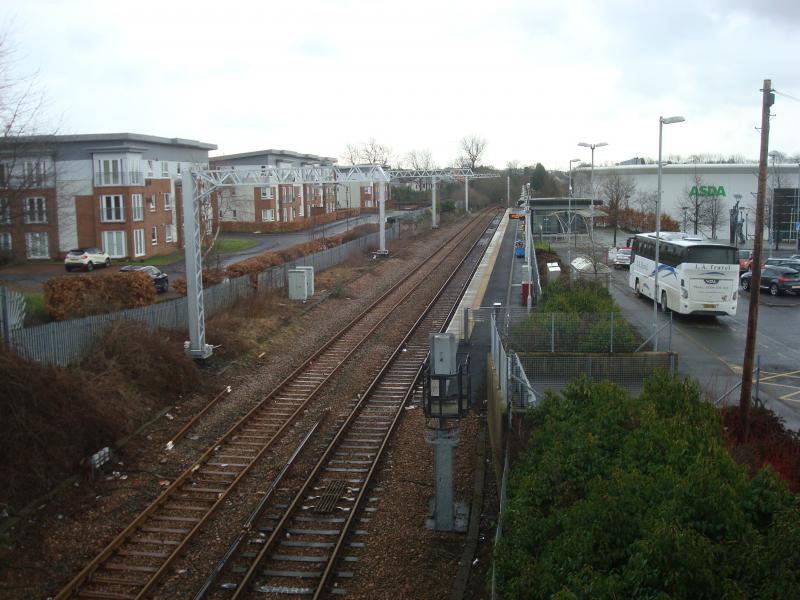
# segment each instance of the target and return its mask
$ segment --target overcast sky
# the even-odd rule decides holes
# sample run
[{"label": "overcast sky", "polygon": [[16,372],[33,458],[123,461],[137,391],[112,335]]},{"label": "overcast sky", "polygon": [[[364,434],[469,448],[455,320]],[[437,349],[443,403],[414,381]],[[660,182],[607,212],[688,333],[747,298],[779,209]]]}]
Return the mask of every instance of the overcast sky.
[{"label": "overcast sky", "polygon": [[565,169],[570,158],[589,158],[589,150],[577,147],[578,141],[610,143],[595,153],[597,164],[640,156],[657,157],[659,116],[684,115],[687,122],[664,127],[664,154],[716,153],[758,156],[762,81],[768,77],[779,92],[773,111],[770,148],[793,154],[800,152],[800,0],[674,0],[668,3],[638,0],[514,1],[306,1],[148,2],[9,0],[0,11],[9,42],[17,49],[17,73],[34,73],[61,133],[134,132],[217,143],[220,154],[277,148],[340,158],[346,144],[374,138],[401,156],[412,149],[429,149],[440,166],[449,165],[458,153],[458,141],[466,134],[478,134],[488,141],[485,163],[503,168],[508,160]]}]

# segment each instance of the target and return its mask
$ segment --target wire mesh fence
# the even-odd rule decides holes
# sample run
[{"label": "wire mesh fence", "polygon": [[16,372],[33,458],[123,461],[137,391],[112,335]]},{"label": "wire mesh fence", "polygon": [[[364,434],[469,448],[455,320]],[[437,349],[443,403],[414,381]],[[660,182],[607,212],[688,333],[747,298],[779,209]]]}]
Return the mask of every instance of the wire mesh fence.
[{"label": "wire mesh fence", "polygon": [[[177,330],[188,327],[188,307],[187,298],[183,297],[148,306],[64,321],[59,321],[37,326],[12,330],[9,336],[9,345],[22,357],[44,363],[66,366],[79,360],[89,352],[94,342],[103,335],[115,321],[135,321],[152,330],[159,329]],[[255,278],[248,275],[229,279],[203,290],[204,311],[206,316],[211,316],[248,297],[285,287],[287,270],[299,266],[313,266],[316,271],[323,271],[359,253],[377,246],[379,239],[376,232],[323,251],[308,255],[284,265],[273,267],[261,272]],[[386,230],[386,241],[396,239],[399,228],[396,223],[392,228]]]},{"label": "wire mesh fence", "polygon": [[500,307],[466,311],[460,317],[464,339],[472,343],[477,341],[476,336],[489,335],[493,362],[496,370],[500,397],[520,408],[530,406],[547,390],[558,392],[576,378],[583,376],[594,382],[608,380],[623,387],[632,393],[640,393],[645,379],[657,370],[664,370],[674,375],[677,370],[677,354],[670,352],[635,351],[641,344],[641,338],[617,313],[595,314],[529,313],[515,310],[507,311]]}]

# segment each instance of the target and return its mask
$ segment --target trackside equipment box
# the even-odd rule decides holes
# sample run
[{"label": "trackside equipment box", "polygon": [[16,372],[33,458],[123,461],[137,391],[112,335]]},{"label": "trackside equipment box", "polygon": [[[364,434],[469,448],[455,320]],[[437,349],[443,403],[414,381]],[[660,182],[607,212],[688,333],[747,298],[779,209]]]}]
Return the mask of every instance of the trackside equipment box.
[{"label": "trackside equipment box", "polygon": [[304,301],[308,299],[308,285],[307,281],[308,275],[308,271],[304,269],[290,269],[288,272],[288,292],[290,300],[299,300]]}]

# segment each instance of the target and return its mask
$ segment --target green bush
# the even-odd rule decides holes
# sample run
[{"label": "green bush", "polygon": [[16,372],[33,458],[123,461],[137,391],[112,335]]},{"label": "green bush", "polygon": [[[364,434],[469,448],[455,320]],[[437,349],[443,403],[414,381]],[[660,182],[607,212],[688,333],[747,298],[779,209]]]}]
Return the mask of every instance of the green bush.
[{"label": "green bush", "polygon": [[713,407],[701,401],[697,385],[661,374],[650,377],[638,399],[608,382],[592,385],[585,379],[574,382],[561,395],[549,394],[529,415],[533,433],[511,472],[502,538],[494,555],[500,598],[716,598],[795,597],[800,581],[800,504],[771,470],[762,470],[752,479],[731,458],[724,445],[719,416]]}]

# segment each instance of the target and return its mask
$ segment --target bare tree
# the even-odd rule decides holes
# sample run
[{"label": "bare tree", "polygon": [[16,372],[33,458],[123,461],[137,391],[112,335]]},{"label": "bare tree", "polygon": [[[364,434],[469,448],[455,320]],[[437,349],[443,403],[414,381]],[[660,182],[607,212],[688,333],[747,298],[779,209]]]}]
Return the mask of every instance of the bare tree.
[{"label": "bare tree", "polygon": [[476,135],[472,134],[462,138],[460,142],[460,148],[461,154],[458,160],[459,164],[466,168],[475,169],[480,163],[485,151],[487,144],[486,140]]},{"label": "bare tree", "polygon": [[694,235],[701,233],[701,225],[703,222],[703,199],[698,192],[703,180],[701,175],[696,172],[692,180],[694,184],[692,188],[684,187],[684,194],[679,204],[679,209],[685,213],[687,222],[692,225]]},{"label": "bare tree", "polygon": [[629,205],[629,200],[636,188],[635,182],[631,178],[620,175],[616,170],[613,170],[603,179],[600,185],[600,193],[606,197],[610,221],[613,228],[613,243],[616,248],[617,242],[617,232],[619,224],[619,213],[620,209],[627,209]]},{"label": "bare tree", "polygon": [[[417,170],[426,170],[436,168],[430,151],[426,149],[422,150],[412,150],[407,153],[404,159],[404,162],[407,168]],[[427,189],[429,187],[428,179],[418,178],[411,181],[414,188],[418,190]]]},{"label": "bare tree", "polygon": [[711,239],[717,239],[718,230],[721,227],[725,210],[719,196],[715,194],[716,195],[706,196],[702,202],[700,213],[700,223],[708,229]]},{"label": "bare tree", "polygon": [[354,165],[360,163],[360,157],[359,146],[352,144],[348,144],[345,149],[341,156],[345,164]]},{"label": "bare tree", "polygon": [[343,159],[351,164],[365,164],[388,165],[392,162],[393,156],[392,149],[388,146],[378,142],[373,138],[370,139],[357,145],[349,144],[346,147],[342,155]]},{"label": "bare tree", "polygon": [[[42,128],[45,120],[43,112],[44,96],[37,88],[35,76],[17,76],[14,72],[15,52],[6,33],[0,33],[0,187],[3,191],[0,201],[0,226],[5,226],[3,233],[13,234],[17,227],[33,218],[38,222],[56,222],[60,217],[63,222],[67,216],[59,216],[58,196],[54,199],[56,203],[54,207],[49,207],[47,200],[25,206],[25,198],[33,189],[38,191],[55,185],[55,167],[52,131],[45,135]],[[26,245],[12,243],[12,254],[18,258],[26,258]],[[48,238],[48,255],[52,246],[52,239]],[[48,214],[53,215],[55,221],[50,221]]]},{"label": "bare tree", "polygon": [[650,192],[639,192],[634,199],[634,203],[640,211],[647,213],[655,213],[657,205],[657,192],[654,191]]},{"label": "bare tree", "polygon": [[411,150],[406,155],[404,161],[408,168],[418,170],[422,170],[435,168],[431,153],[428,149],[422,150]]}]

